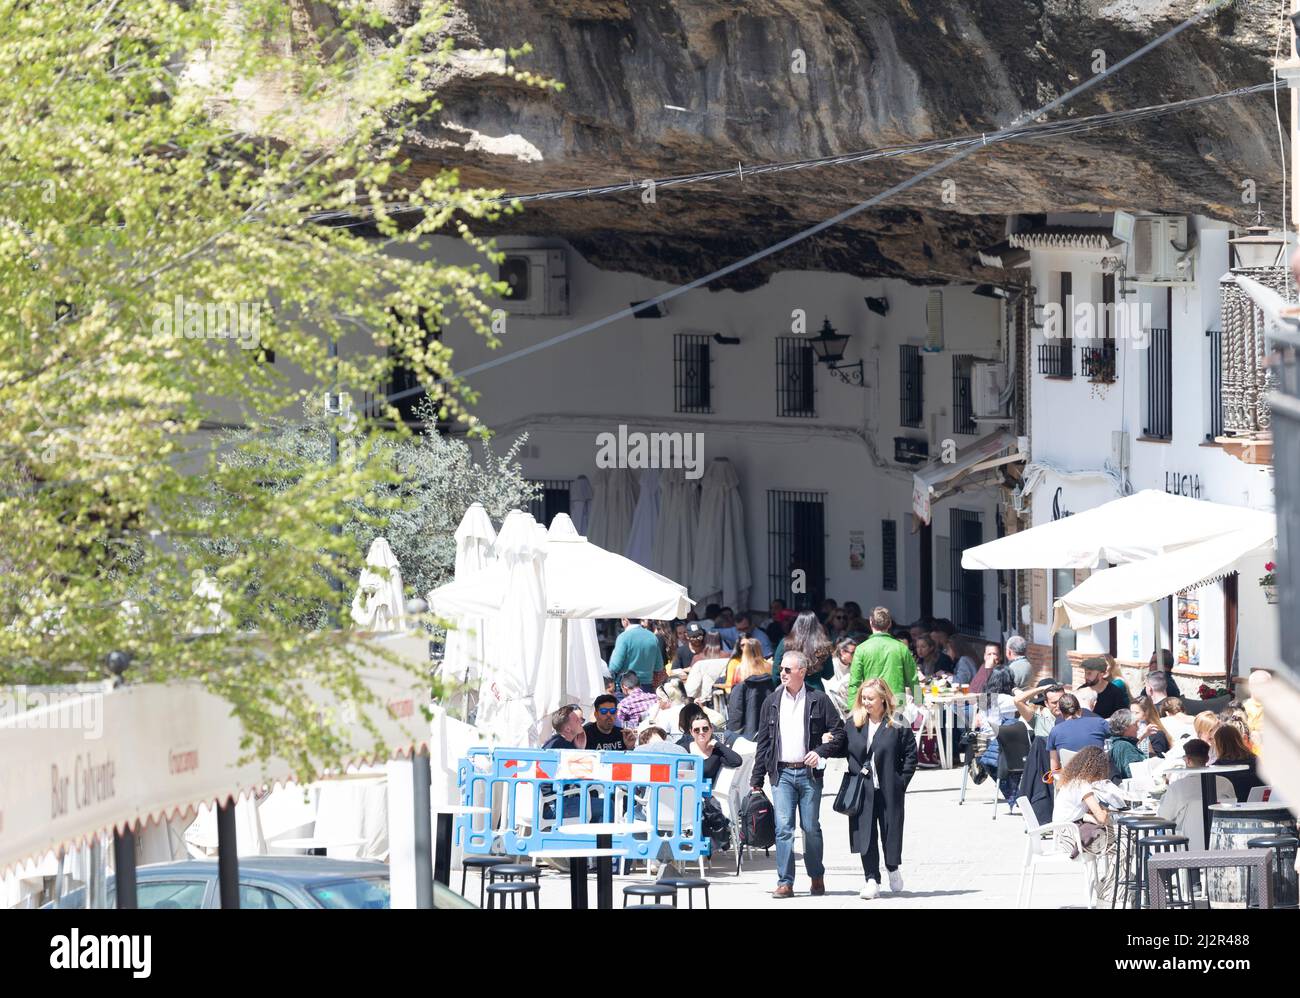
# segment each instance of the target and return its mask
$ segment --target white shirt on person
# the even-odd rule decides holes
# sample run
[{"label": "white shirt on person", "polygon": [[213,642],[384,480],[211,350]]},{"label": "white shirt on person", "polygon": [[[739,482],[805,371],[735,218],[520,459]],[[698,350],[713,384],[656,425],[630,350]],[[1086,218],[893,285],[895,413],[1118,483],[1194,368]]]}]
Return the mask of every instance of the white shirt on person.
[{"label": "white shirt on person", "polygon": [[[1172,772],[1168,789],[1161,799],[1158,809],[1159,817],[1176,822],[1176,835],[1187,836],[1189,851],[1205,850],[1201,782],[1195,768],[1186,768],[1185,773],[1174,778]],[[1233,786],[1225,777],[1217,776],[1215,781],[1217,803],[1235,803],[1237,798]]]},{"label": "white shirt on person", "polygon": [[1082,780],[1075,780],[1065,784],[1058,784],[1055,790],[1052,821],[1060,823],[1072,823],[1083,819],[1086,815],[1091,816],[1091,811],[1084,799],[1091,794],[1104,806],[1110,803],[1122,802],[1122,796],[1118,787],[1109,780],[1101,780],[1090,783]]},{"label": "white shirt on person", "polygon": [[880,775],[872,757],[876,735],[880,729],[884,724],[883,720],[878,722],[872,721],[868,718],[867,729],[867,741],[869,748],[868,759],[871,763],[871,768],[873,784],[876,789],[880,789]]},{"label": "white shirt on person", "polygon": [[779,701],[779,720],[780,750],[779,761],[785,763],[802,763],[808,751],[805,721],[806,686],[801,686],[799,692],[792,696],[787,689],[783,688]]}]

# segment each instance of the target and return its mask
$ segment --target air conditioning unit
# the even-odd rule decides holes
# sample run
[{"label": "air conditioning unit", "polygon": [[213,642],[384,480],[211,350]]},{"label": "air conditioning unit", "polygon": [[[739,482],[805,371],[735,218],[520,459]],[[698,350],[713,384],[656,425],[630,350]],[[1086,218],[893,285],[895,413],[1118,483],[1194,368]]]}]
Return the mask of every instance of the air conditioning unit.
[{"label": "air conditioning unit", "polygon": [[509,285],[509,293],[501,304],[509,314],[541,316],[564,316],[569,314],[569,303],[566,254],[564,249],[530,249],[526,250],[508,250],[499,268],[499,279]]},{"label": "air conditioning unit", "polygon": [[1001,396],[1006,389],[1007,375],[1007,368],[1005,364],[985,361],[975,361],[971,367],[971,399],[972,411],[975,418],[997,418],[1005,415]]},{"label": "air conditioning unit", "polygon": [[1186,216],[1146,216],[1135,219],[1132,246],[1133,280],[1140,284],[1174,284],[1189,283],[1194,280],[1193,249],[1188,233],[1188,221]]}]

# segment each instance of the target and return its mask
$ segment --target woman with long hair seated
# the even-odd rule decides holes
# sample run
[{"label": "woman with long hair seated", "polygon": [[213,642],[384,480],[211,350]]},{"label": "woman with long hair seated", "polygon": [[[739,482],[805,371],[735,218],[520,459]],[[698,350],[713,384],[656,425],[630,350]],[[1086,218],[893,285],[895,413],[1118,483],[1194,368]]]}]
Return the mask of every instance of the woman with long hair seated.
[{"label": "woman with long hair seated", "polygon": [[809,664],[805,680],[807,686],[824,692],[823,680],[834,677],[834,666],[831,659],[834,645],[826,630],[812,611],[806,611],[799,614],[793,626],[774,651],[771,669],[774,686],[780,684],[780,661],[786,651],[800,651]]},{"label": "woman with long hair seated", "polygon": [[[902,892],[901,858],[904,823],[904,801],[906,790],[917,767],[916,741],[910,728],[898,720],[893,691],[881,678],[872,678],[859,685],[851,715],[846,721],[843,754],[848,758],[848,780],[861,780],[860,807],[856,813],[848,813],[850,848],[860,854],[867,883],[859,896],[865,900],[877,898],[881,884],[879,847],[883,847],[885,867],[889,875],[889,890],[894,893]],[[827,733],[822,740],[830,743],[834,738]]]},{"label": "woman with long hair seated", "polygon": [[728,701],[726,727],[733,740],[742,737],[750,741],[757,741],[760,722],[760,712],[763,702],[775,687],[767,661],[762,657],[759,642],[754,639],[742,639],[742,651],[741,668],[731,689]]},{"label": "woman with long hair seated", "polygon": [[1110,900],[1111,878],[1118,841],[1108,807],[1122,800],[1119,789],[1110,779],[1111,763],[1104,750],[1095,746],[1087,746],[1076,753],[1056,778],[1053,811],[1053,822],[1074,825],[1077,829],[1077,841],[1061,843],[1074,854],[1080,849],[1098,857],[1098,902]]}]

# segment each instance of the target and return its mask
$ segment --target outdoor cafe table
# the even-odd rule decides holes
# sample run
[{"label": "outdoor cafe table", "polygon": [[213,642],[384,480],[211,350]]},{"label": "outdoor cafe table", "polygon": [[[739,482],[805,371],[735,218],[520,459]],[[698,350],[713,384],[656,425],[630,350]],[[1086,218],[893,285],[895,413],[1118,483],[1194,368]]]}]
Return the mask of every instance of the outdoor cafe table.
[{"label": "outdoor cafe table", "polygon": [[596,849],[586,847],[556,848],[533,852],[533,856],[569,857],[571,861],[570,869],[572,890],[573,908],[587,909],[586,870],[586,858],[596,858],[597,882],[597,909],[613,910],[613,888],[612,857],[624,855],[624,850],[612,848],[612,836],[616,834],[649,835],[653,825],[645,821],[626,822],[592,822],[563,824],[562,829],[565,834],[596,837]]},{"label": "outdoor cafe table", "polygon": [[978,706],[983,694],[947,691],[932,693],[929,686],[925,686],[923,690],[924,698],[924,708],[928,711],[938,708],[942,732],[939,742],[940,760],[943,768],[952,768],[953,748],[952,741],[954,725],[954,718],[958,709],[967,705]]},{"label": "outdoor cafe table", "polygon": [[454,804],[439,805],[434,809],[437,815],[436,842],[434,856],[434,880],[446,886],[450,887],[450,873],[452,854],[452,845],[453,817],[460,815],[493,814],[491,807]]}]

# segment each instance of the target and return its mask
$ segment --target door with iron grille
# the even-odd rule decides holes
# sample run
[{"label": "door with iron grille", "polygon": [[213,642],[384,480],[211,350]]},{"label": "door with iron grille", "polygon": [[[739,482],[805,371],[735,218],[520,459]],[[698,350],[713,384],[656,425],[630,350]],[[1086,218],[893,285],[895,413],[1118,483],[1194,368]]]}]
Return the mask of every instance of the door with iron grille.
[{"label": "door with iron grille", "polygon": [[982,517],[980,512],[960,509],[950,509],[950,538],[952,617],[954,625],[963,633],[982,634],[984,627],[984,571],[972,571],[961,568],[961,558],[965,550],[982,544]]},{"label": "door with iron grille", "polygon": [[787,607],[798,610],[816,609],[825,597],[825,492],[768,491],[768,538],[769,599],[783,599]]}]

